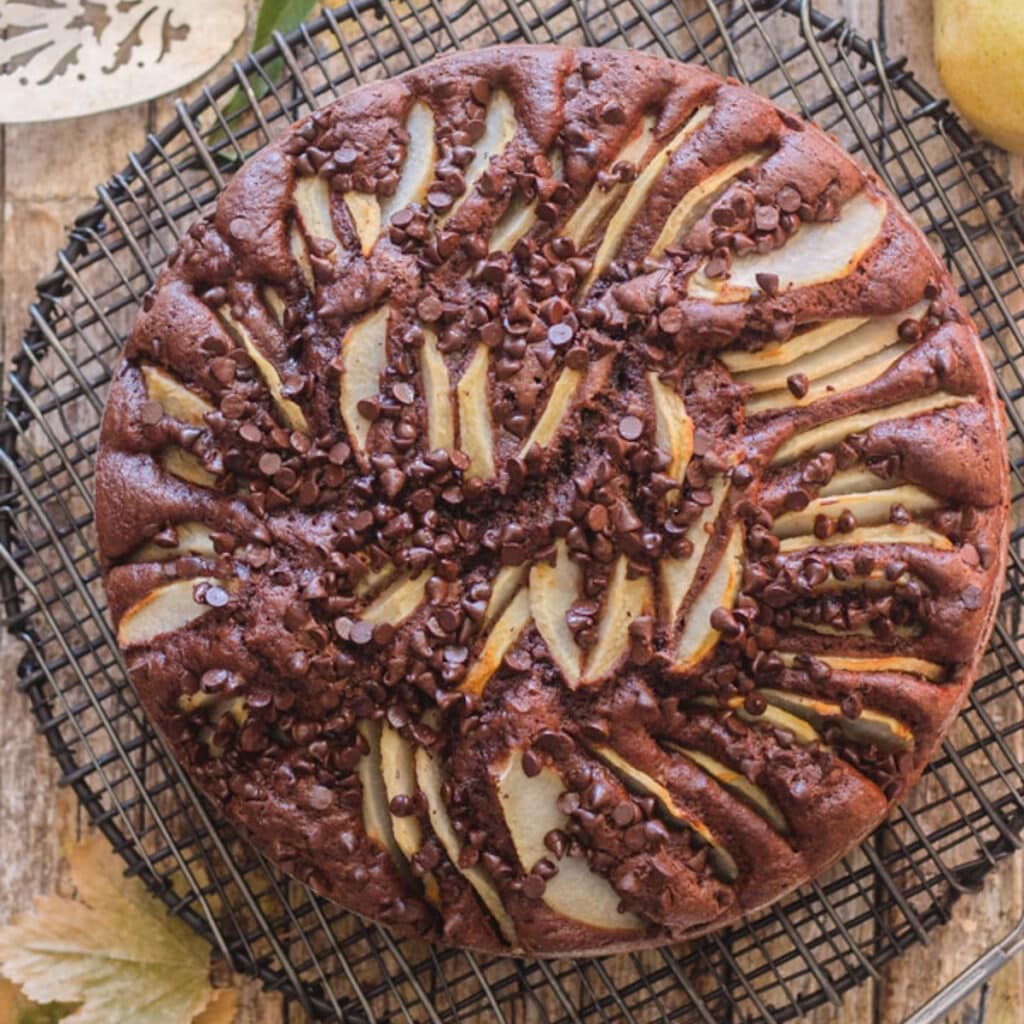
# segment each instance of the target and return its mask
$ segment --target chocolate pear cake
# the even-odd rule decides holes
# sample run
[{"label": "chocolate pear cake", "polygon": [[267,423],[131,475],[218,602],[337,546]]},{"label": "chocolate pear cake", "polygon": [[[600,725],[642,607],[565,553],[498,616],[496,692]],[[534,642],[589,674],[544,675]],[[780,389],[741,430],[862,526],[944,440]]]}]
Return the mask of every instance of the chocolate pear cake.
[{"label": "chocolate pear cake", "polygon": [[867,835],[916,779],[967,695],[993,619],[1004,563],[1008,492],[1002,417],[986,356],[948,274],[895,200],[831,138],[746,88],[696,68],[639,53],[521,46],[454,55],[352,92],[298,123],[242,166],[207,217],[193,224],[145,300],[109,392],[96,475],[96,520],[109,606],[134,684],[150,717],[213,806],[280,867],[331,899],[405,934],[476,949],[545,955],[626,949],[684,939],[727,923],[812,877]]}]

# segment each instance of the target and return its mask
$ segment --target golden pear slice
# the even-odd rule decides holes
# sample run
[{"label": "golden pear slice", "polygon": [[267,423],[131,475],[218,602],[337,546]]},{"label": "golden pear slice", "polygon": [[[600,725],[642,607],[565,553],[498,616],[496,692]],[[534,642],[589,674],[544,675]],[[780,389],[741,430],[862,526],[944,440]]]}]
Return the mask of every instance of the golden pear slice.
[{"label": "golden pear slice", "polygon": [[560,372],[542,414],[519,451],[522,457],[535,445],[541,448],[547,447],[553,439],[570,408],[573,398],[583,378],[583,372],[565,366]]},{"label": "golden pear slice", "polygon": [[710,626],[710,617],[717,607],[732,608],[738,595],[743,573],[743,530],[738,524],[733,529],[718,565],[689,610],[677,650],[674,668],[681,670],[691,669],[715,647],[721,634]]},{"label": "golden pear slice", "polygon": [[674,623],[684,600],[693,582],[729,490],[729,481],[724,475],[712,478],[710,489],[712,499],[689,529],[687,536],[693,544],[693,551],[689,558],[684,559],[668,558],[662,559],[658,566],[661,609],[661,615],[665,622]]},{"label": "golden pear slice", "polygon": [[649,254],[653,258],[658,259],[667,248],[681,239],[693,226],[706,209],[714,202],[742,172],[763,162],[768,153],[760,151],[753,151],[742,155],[711,173],[708,177],[684,194],[668,217]]},{"label": "golden pear slice", "polygon": [[382,222],[386,225],[396,212],[413,203],[423,203],[434,174],[436,162],[435,123],[433,112],[427,104],[421,101],[415,101],[404,124],[409,138],[396,190],[392,196],[383,201],[380,211]]},{"label": "golden pear slice", "polygon": [[453,450],[455,445],[455,430],[451,396],[450,380],[447,365],[438,349],[436,335],[432,330],[424,329],[424,341],[421,351],[421,361],[424,395],[428,417],[427,429],[429,450]]},{"label": "golden pear slice", "polygon": [[289,247],[292,256],[307,288],[311,292],[315,291],[315,280],[307,246],[301,229],[297,223],[293,223],[289,235]]},{"label": "golden pear slice", "polygon": [[771,465],[786,463],[802,455],[815,453],[835,447],[852,434],[864,432],[880,423],[914,416],[960,405],[965,401],[963,397],[944,392],[937,392],[932,394],[911,399],[892,405],[832,420],[794,435],[781,444],[772,458]]},{"label": "golden pear slice", "polygon": [[263,299],[274,320],[278,325],[283,327],[287,305],[279,290],[275,287],[271,285],[264,285],[261,290]]},{"label": "golden pear slice", "polygon": [[360,248],[363,256],[368,256],[373,249],[380,234],[382,217],[380,204],[376,195],[352,190],[344,193],[342,197],[351,218],[360,242]]},{"label": "golden pear slice", "polygon": [[284,396],[281,389],[281,379],[277,369],[260,350],[253,337],[244,325],[233,317],[229,307],[226,303],[219,308],[218,313],[232,335],[241,345],[258,370],[271,395],[273,402],[285,424],[291,429],[303,433],[309,434],[309,427],[302,409],[292,400]]},{"label": "golden pear slice", "polygon": [[588,749],[614,772],[630,790],[641,795],[654,797],[661,810],[674,824],[692,830],[709,845],[716,846],[714,839],[706,825],[680,805],[665,786],[627,760],[611,747],[605,744],[588,745]]},{"label": "golden pear slice", "polygon": [[675,752],[684,755],[733,794],[738,799],[762,816],[769,825],[782,835],[788,835],[790,831],[786,818],[778,807],[763,789],[753,783],[742,774],[701,751],[666,742],[665,746]]},{"label": "golden pear slice", "polygon": [[553,768],[545,767],[536,776],[528,777],[522,769],[522,752],[516,749],[499,770],[496,780],[496,793],[517,855],[524,872],[529,873],[542,858],[557,863],[558,873],[547,881],[542,900],[555,914],[596,929],[610,931],[637,931],[643,928],[642,920],[632,914],[619,911],[620,896],[604,877],[593,872],[584,857],[567,857],[557,860],[544,844],[544,837],[552,830],[565,829],[569,819],[558,809],[557,802],[567,785]]},{"label": "golden pear slice", "polygon": [[[757,351],[735,350],[722,352],[718,357],[730,372],[737,374],[783,366],[832,344],[836,340],[850,335],[864,325],[876,322],[863,318],[847,318],[822,322],[800,331],[787,341],[770,344]],[[785,371],[786,377],[793,371]]]},{"label": "golden pear slice", "polygon": [[824,728],[828,719],[839,727],[848,740],[859,744],[873,745],[886,752],[899,752],[913,750],[915,745],[914,734],[905,724],[890,716],[865,707],[857,718],[848,718],[843,714],[839,704],[811,697],[807,695],[772,689],[759,689],[759,693],[771,704],[807,721],[818,731]]},{"label": "golden pear slice", "polygon": [[[946,674],[946,666],[922,659],[911,657],[892,656],[862,657],[815,654],[814,659],[825,663],[835,670],[863,673],[895,673],[919,676],[934,682],[942,681]],[[779,652],[779,656],[787,667],[798,667],[796,653]]]},{"label": "golden pear slice", "polygon": [[380,593],[360,615],[360,619],[375,625],[386,623],[398,627],[415,612],[424,601],[426,586],[431,574],[427,569],[412,577],[403,577]]},{"label": "golden pear slice", "polygon": [[[898,349],[902,352],[913,346],[900,342],[899,325],[907,319],[918,319],[927,311],[927,303],[921,303],[910,309],[894,315],[868,320],[856,329],[841,336],[832,343],[808,353],[795,352],[784,362],[767,365],[736,373],[737,381],[751,387],[757,393],[776,391],[788,391],[787,380],[792,374],[804,374],[809,381],[836,384],[841,378],[834,376],[843,370],[857,370],[863,362],[871,360],[886,351]],[[798,346],[799,339],[808,335],[798,335],[781,347],[785,351]],[[862,374],[862,382],[873,378]],[[835,390],[846,389],[835,385]]]},{"label": "golden pear slice", "polygon": [[[802,397],[797,397],[787,388],[754,396],[747,401],[746,408],[748,414],[752,416],[763,412],[783,410],[808,405],[820,399],[856,389],[874,381],[887,371],[905,354],[914,347],[910,344],[900,342],[864,359],[853,366],[849,366],[810,382],[806,392]],[[797,364],[793,364],[795,373],[802,372]]]},{"label": "golden pear slice", "polygon": [[553,566],[546,562],[537,562],[530,571],[529,586],[532,618],[552,657],[570,687],[575,687],[580,680],[583,652],[576,642],[566,620],[567,612],[581,596],[582,573],[578,565],[570,559],[566,542],[560,539],[556,544],[556,560]]},{"label": "golden pear slice", "polygon": [[464,171],[465,183],[465,190],[462,194],[445,213],[438,218],[438,226],[443,225],[460,207],[465,200],[472,192],[477,182],[489,165],[492,159],[500,156],[516,133],[517,125],[514,106],[507,93],[499,89],[493,93],[487,107],[484,132],[475,145],[475,156]]},{"label": "golden pear slice", "polygon": [[159,459],[162,468],[170,474],[195,485],[210,489],[215,487],[217,480],[217,476],[206,469],[201,460],[194,454],[177,447],[171,447],[166,449],[160,454]]},{"label": "golden pear slice", "polygon": [[444,780],[441,767],[436,758],[424,747],[418,747],[415,754],[416,781],[426,803],[431,826],[451,862],[473,888],[494,920],[504,940],[513,948],[518,948],[518,941],[513,921],[504,908],[499,892],[489,874],[478,864],[468,868],[460,867],[459,860],[462,844],[453,826],[442,795]]},{"label": "golden pear slice", "polygon": [[381,376],[387,365],[387,336],[390,307],[383,305],[355,322],[346,333],[341,344],[343,371],[341,377],[339,402],[342,419],[359,452],[364,455],[371,423],[358,409],[359,402],[379,394]]},{"label": "golden pear slice", "polygon": [[526,577],[528,567],[526,563],[516,566],[503,566],[496,574],[491,584],[491,593],[482,622],[484,627],[488,628],[505,609],[519,590]]},{"label": "golden pear slice", "polygon": [[[375,595],[397,575],[398,570],[394,563],[389,561],[376,570],[371,570],[361,578],[354,588],[354,594],[359,597],[366,597],[370,595]],[[365,565],[367,560],[364,554],[361,558]]]},{"label": "golden pear slice", "polygon": [[835,473],[828,483],[821,487],[818,492],[818,497],[825,497],[891,489],[897,485],[898,481],[883,479],[868,469],[855,467],[847,470],[841,470]]},{"label": "golden pear slice", "polygon": [[194,596],[196,585],[205,584],[226,587],[223,582],[211,577],[198,577],[176,580],[158,587],[148,593],[128,608],[121,618],[117,630],[118,643],[123,649],[151,642],[156,637],[182,629],[211,610],[211,606],[197,602]]},{"label": "golden pear slice", "polygon": [[165,414],[173,419],[198,427],[206,427],[205,415],[214,411],[214,406],[190,390],[175,376],[160,368],[150,364],[144,364],[141,368],[148,399],[157,402]]},{"label": "golden pear slice", "polygon": [[[492,231],[489,243],[490,252],[510,252],[518,240],[527,234],[536,221],[536,211],[539,197],[529,203],[518,190]],[[561,150],[555,149],[548,155],[554,177],[561,178],[563,171]]]},{"label": "golden pear slice", "polygon": [[[804,509],[781,514],[774,521],[773,531],[780,539],[813,534],[814,523],[819,515],[837,519],[844,511],[849,511],[855,516],[858,525],[865,526],[889,523],[892,506],[900,504],[912,515],[923,515],[942,507],[942,502],[937,496],[915,485],[905,484],[882,490],[832,495],[813,499]],[[845,543],[841,538],[835,543]]]},{"label": "golden pear slice", "polygon": [[519,590],[496,621],[477,659],[470,668],[460,687],[463,691],[479,696],[501,664],[503,658],[515,644],[530,621],[531,614],[529,589],[525,587]]},{"label": "golden pear slice", "polygon": [[396,815],[390,811],[391,801],[400,796],[413,798],[417,795],[416,773],[413,749],[400,733],[385,722],[381,724],[380,739],[381,772],[391,820],[391,829],[398,847],[407,859],[411,859],[422,847],[423,832],[419,819],[414,815]]},{"label": "golden pear slice", "polygon": [[495,471],[488,377],[489,351],[486,345],[480,343],[457,386],[460,448],[471,461],[466,475],[486,480],[494,477]]},{"label": "golden pear slice", "polygon": [[649,578],[645,576],[629,579],[627,574],[629,559],[623,554],[615,563],[605,596],[604,607],[597,629],[597,640],[587,659],[583,681],[589,683],[600,681],[617,669],[629,652],[631,643],[629,632],[630,624],[637,618],[649,613],[652,609],[652,590]]},{"label": "golden pear slice", "polygon": [[[875,634],[867,624],[850,629],[831,625],[827,623],[815,622],[799,617],[795,617],[792,623],[796,626],[819,635],[841,638],[853,636],[875,637]],[[893,626],[893,632],[897,637],[911,639],[918,637],[923,634],[923,627],[917,624],[910,626]]]},{"label": "golden pear slice", "polygon": [[370,751],[361,757],[357,765],[357,774],[362,788],[362,811],[364,828],[370,839],[377,845],[388,852],[399,871],[405,874],[408,868],[405,858],[392,829],[392,820],[382,772],[381,751],[381,722],[374,720],[362,720],[357,723],[357,729],[368,745]]},{"label": "golden pear slice", "polygon": [[807,287],[844,277],[851,273],[879,237],[888,212],[886,201],[862,191],[843,206],[838,221],[803,223],[781,248],[764,253],[756,252],[734,259],[728,279],[709,280],[701,268],[690,278],[690,294],[711,297],[718,302],[745,302],[758,288],[757,275],[774,274],[778,279],[778,290]]},{"label": "golden pear slice", "polygon": [[[683,399],[675,389],[662,382],[654,371],[647,373],[655,416],[655,439],[657,446],[669,455],[670,459],[667,474],[682,483],[693,452],[694,428]],[[673,501],[670,494],[668,501]]]},{"label": "golden pear slice", "polygon": [[132,553],[131,563],[163,562],[189,555],[210,558],[217,557],[210,528],[200,522],[189,521],[175,524],[174,529],[177,535],[177,543],[169,548],[150,541],[143,544]]},{"label": "golden pear slice", "polygon": [[329,186],[326,180],[317,175],[296,178],[293,191],[293,196],[299,220],[305,233],[309,238],[326,240],[334,243],[337,248],[341,249],[341,242],[334,227]]},{"label": "golden pear slice", "polygon": [[858,528],[848,533],[836,533],[822,541],[812,534],[786,538],[780,542],[779,553],[786,553],[807,548],[815,548],[869,544],[906,544],[924,546],[939,550],[950,551],[953,547],[952,542],[942,534],[918,523],[911,523],[904,525],[888,524]]},{"label": "golden pear slice", "polygon": [[804,746],[820,743],[821,735],[805,720],[769,703],[761,714],[755,715],[745,711],[743,697],[737,696],[726,699],[721,705],[714,697],[699,697],[694,699],[694,703],[709,708],[728,707],[742,722],[753,725],[764,724],[789,732],[799,744]]},{"label": "golden pear slice", "polygon": [[[572,239],[578,250],[582,248],[606,213],[618,203],[629,186],[620,182],[605,191],[596,183],[575,210],[562,231],[563,236]],[[639,125],[635,134],[628,140],[608,166],[611,167],[618,163],[629,163],[638,167],[654,141],[654,128],[657,121],[652,115],[645,115]]]},{"label": "golden pear slice", "polygon": [[618,250],[634,219],[642,210],[652,187],[678,149],[701,127],[711,114],[713,106],[702,106],[696,110],[668,144],[655,154],[629,187],[625,195],[617,205],[606,227],[602,240],[594,257],[593,268],[583,284],[583,293],[587,292],[608,267]]}]

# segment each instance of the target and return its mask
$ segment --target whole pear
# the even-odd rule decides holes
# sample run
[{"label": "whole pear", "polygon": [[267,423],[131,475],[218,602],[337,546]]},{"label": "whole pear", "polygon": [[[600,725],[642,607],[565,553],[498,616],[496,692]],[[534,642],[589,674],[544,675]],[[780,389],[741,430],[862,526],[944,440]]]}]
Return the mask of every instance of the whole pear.
[{"label": "whole pear", "polygon": [[942,81],[955,105],[977,131],[991,141],[1013,152],[1024,153],[1024,0],[934,0],[934,43],[936,63]]}]

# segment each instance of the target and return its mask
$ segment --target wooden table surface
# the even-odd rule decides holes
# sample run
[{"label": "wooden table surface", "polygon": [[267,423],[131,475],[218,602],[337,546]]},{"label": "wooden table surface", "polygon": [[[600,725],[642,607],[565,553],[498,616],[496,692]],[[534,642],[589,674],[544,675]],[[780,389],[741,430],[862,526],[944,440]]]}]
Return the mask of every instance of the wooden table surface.
[{"label": "wooden table surface", "polygon": [[[35,281],[51,267],[73,216],[91,204],[94,187],[125,165],[127,153],[140,147],[144,134],[168,120],[171,104],[165,99],[86,119],[41,125],[0,127],[0,179],[3,183],[4,207],[0,238],[0,295],[4,304],[0,353],[13,351],[19,343]],[[70,792],[56,788],[57,768],[34,730],[26,700],[15,690],[17,651],[7,636],[0,643],[0,924],[31,904],[35,895],[66,883],[61,854],[84,826],[84,817]],[[884,971],[880,982],[866,984],[848,995],[841,1009],[824,1008],[810,1018],[818,1024],[890,1024],[901,1020],[1010,927],[1024,910],[1024,854],[1003,863],[980,896],[959,901],[951,922],[936,933],[929,947],[917,947]],[[906,54],[913,72],[933,93],[942,93],[932,61],[931,0],[825,0],[821,9],[846,15],[862,33],[883,38],[891,54]],[[1024,1021],[1024,957],[997,974],[994,983],[948,1019],[957,1024],[1020,1024]],[[253,982],[244,985],[241,1020],[269,1024],[283,1020],[280,999],[264,996]],[[1024,195],[1024,159],[997,153],[993,159],[1012,180],[1018,198]]]}]

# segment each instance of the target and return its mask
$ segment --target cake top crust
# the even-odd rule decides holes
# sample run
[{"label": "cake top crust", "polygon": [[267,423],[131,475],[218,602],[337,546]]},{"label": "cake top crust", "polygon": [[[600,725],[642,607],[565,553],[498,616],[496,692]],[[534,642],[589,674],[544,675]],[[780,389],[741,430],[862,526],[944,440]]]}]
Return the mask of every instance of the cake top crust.
[{"label": "cake top crust", "polygon": [[866,834],[917,777],[966,695],[992,622],[1004,557],[1008,484],[1002,423],[989,365],[953,284],[919,232],[880,183],[823,133],[742,86],[693,67],[634,52],[518,46],[453,55],[342,96],[251,158],[185,236],[145,300],[110,389],[96,472],[96,525],[109,605],[133,680],[148,711],[208,798],[278,865],[328,896],[401,932],[475,948],[548,954],[632,948],[694,936],[765,904],[820,871]]}]

